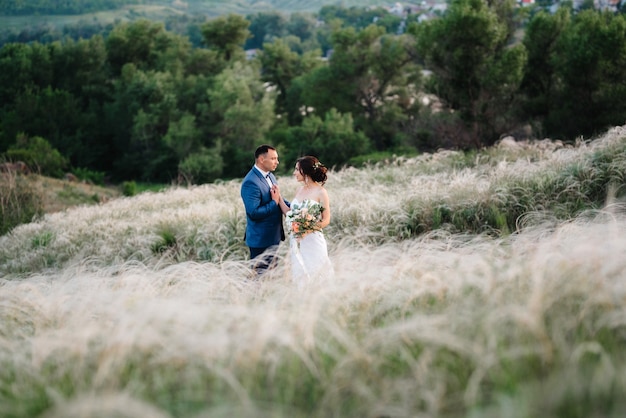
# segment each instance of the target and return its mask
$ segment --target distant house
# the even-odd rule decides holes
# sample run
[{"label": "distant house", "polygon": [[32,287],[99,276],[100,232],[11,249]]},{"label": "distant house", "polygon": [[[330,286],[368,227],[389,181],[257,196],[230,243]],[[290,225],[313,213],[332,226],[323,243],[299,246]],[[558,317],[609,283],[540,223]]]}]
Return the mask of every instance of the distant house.
[{"label": "distant house", "polygon": [[617,12],[619,8],[621,0],[594,0],[594,6],[596,10],[608,11],[613,12]]},{"label": "distant house", "polygon": [[[614,12],[618,12],[620,6],[621,0],[593,0],[595,10]],[[561,5],[561,3],[557,1],[549,7],[549,11],[554,14],[558,9]],[[575,10],[579,10],[582,6],[585,0],[573,0],[573,6]]]},{"label": "distant house", "polygon": [[179,9],[187,9],[188,7],[188,3],[184,1],[180,0],[174,0],[172,3],[172,7]]},{"label": "distant house", "polygon": [[246,58],[247,60],[251,60],[257,57],[258,53],[258,49],[249,49],[245,51]]},{"label": "distant house", "polygon": [[437,3],[439,4],[434,4],[431,9],[434,12],[440,12],[442,13],[446,11],[448,6],[446,3]]},{"label": "distant house", "polygon": [[405,10],[402,4],[398,2],[388,9],[388,10],[390,13],[396,15],[401,16],[404,14]]}]

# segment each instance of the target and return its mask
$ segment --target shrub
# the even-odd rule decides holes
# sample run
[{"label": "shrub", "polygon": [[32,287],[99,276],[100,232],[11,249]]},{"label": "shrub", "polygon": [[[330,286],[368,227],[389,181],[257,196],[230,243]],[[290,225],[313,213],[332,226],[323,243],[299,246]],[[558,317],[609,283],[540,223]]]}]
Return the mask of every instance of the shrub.
[{"label": "shrub", "polygon": [[137,185],[135,181],[124,181],[122,185],[122,192],[124,196],[135,196],[137,193]]},{"label": "shrub", "polygon": [[102,186],[104,184],[105,174],[106,173],[79,167],[74,169],[73,172],[79,180],[85,181],[89,183]]},{"label": "shrub", "polygon": [[203,150],[203,151],[189,155],[186,159],[179,164],[179,170],[182,176],[186,178],[190,183],[199,184],[208,183],[217,179],[222,174],[224,165],[221,157],[216,150]]},{"label": "shrub", "polygon": [[310,116],[305,118],[301,126],[296,126],[283,130],[279,130],[274,133],[275,137],[270,139],[281,145],[281,160],[293,162],[299,157],[305,155],[315,155],[328,167],[342,167],[348,162],[351,156],[368,154],[372,148],[371,141],[361,132],[355,131],[352,116],[348,114],[343,114],[333,109],[327,112],[324,119],[317,116]]},{"label": "shrub", "polygon": [[45,139],[39,136],[29,137],[23,134],[19,134],[16,143],[6,153],[7,158],[14,161],[24,161],[29,167],[38,169],[41,174],[59,178],[61,178],[68,163],[67,159],[56,149]]}]

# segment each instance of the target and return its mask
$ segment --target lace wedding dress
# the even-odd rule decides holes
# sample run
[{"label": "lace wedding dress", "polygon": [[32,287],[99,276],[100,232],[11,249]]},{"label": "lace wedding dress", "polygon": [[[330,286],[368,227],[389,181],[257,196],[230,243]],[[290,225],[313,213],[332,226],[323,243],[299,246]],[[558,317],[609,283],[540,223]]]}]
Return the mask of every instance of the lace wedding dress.
[{"label": "lace wedding dress", "polygon": [[[299,286],[303,286],[313,282],[332,278],[334,274],[333,268],[330,260],[328,256],[327,245],[323,232],[311,232],[299,240],[290,234],[290,257],[293,282]],[[292,205],[302,203],[295,199],[291,203]],[[318,201],[310,203],[319,205]]]}]

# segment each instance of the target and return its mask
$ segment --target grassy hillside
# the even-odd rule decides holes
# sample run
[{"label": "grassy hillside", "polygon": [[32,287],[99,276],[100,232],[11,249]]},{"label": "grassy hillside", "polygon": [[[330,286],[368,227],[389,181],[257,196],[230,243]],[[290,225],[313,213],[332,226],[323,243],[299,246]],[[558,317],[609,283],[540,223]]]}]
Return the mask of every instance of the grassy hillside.
[{"label": "grassy hillside", "polygon": [[[277,10],[287,13],[307,11],[308,12],[318,12],[323,6],[332,5],[340,5],[344,7],[388,6],[392,6],[395,2],[390,1],[372,0],[344,0],[340,1],[332,0],[276,0],[254,1],[256,0],[226,2],[219,0],[188,0],[187,2],[189,9],[211,14],[217,12],[221,14],[228,12],[246,14],[261,11]],[[406,3],[416,3],[414,2],[403,2]]]},{"label": "grassy hillside", "polygon": [[0,16],[0,25],[5,28],[20,29],[26,27],[35,27],[43,25],[60,26],[76,24],[80,22],[92,22],[96,21],[104,24],[111,23],[118,20],[123,21],[134,20],[141,17],[159,21],[163,20],[169,16],[182,14],[185,12],[167,5],[158,5],[141,5],[129,6],[114,10],[110,10],[79,15],[47,15],[25,16]]},{"label": "grassy hillside", "polygon": [[[146,18],[152,20],[164,20],[169,16],[188,14],[196,15],[201,14],[210,17],[214,17],[231,13],[246,15],[264,11],[278,11],[286,13],[301,12],[318,12],[323,6],[338,4],[333,0],[316,0],[312,1],[290,0],[244,1],[202,0],[190,0],[185,2],[179,1],[154,1],[147,4],[126,6],[115,10],[109,10],[79,15],[47,15],[25,16],[0,16],[0,27],[19,29],[25,27],[34,27],[42,25],[64,26],[77,23],[82,21],[86,22],[97,21],[104,24],[113,22],[117,20],[122,21],[134,20],[138,18]],[[355,6],[362,7],[370,5],[377,6],[389,6],[392,2],[373,0],[360,1],[354,0],[341,1],[343,7],[350,7]]]},{"label": "grassy hillside", "polygon": [[52,213],[83,205],[93,205],[103,203],[121,196],[121,192],[119,188],[113,187],[106,187],[80,182],[76,182],[36,175],[30,175],[27,179],[42,197],[43,208],[45,213]]},{"label": "grassy hillside", "polygon": [[[626,314],[626,220],[623,196],[626,183],[626,127],[617,127],[598,139],[566,148],[557,143],[506,144],[470,156],[450,151],[363,168],[330,173],[327,187],[331,197],[332,223],[325,231],[335,275],[301,290],[291,284],[287,257],[262,281],[251,281],[243,239],[244,217],[237,181],[144,194],[47,215],[37,223],[20,226],[0,241],[0,416],[76,417],[89,415],[137,417],[331,417],[427,416],[432,417],[621,417],[626,411],[626,358],[624,354]],[[285,196],[292,196],[297,185],[292,178],[278,178]]]}]

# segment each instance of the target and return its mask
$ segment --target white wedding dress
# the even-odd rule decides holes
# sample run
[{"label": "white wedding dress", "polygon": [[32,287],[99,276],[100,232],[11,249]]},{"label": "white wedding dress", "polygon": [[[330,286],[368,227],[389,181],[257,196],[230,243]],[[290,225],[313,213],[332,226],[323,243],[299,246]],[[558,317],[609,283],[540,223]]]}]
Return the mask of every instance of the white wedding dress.
[{"label": "white wedding dress", "polygon": [[[332,278],[334,271],[328,254],[327,245],[323,232],[312,232],[306,235],[298,241],[294,236],[290,234],[290,259],[291,263],[292,279],[294,283],[301,287],[314,282]],[[295,198],[291,203],[300,204]]]}]

